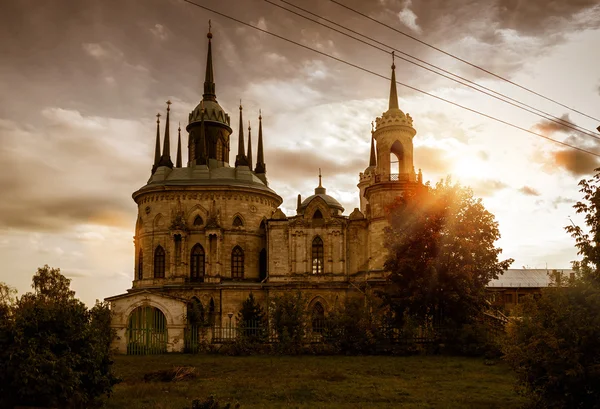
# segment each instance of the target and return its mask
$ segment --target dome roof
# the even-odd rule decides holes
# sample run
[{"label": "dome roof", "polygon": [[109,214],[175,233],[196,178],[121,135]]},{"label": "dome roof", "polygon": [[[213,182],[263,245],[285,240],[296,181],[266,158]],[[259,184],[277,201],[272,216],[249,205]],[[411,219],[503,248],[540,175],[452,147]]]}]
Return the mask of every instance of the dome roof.
[{"label": "dome roof", "polygon": [[202,100],[196,107],[189,115],[189,124],[196,122],[200,122],[202,118],[201,115],[203,108],[204,110],[204,121],[210,121],[220,123],[230,128],[230,117],[218,103],[216,100]]},{"label": "dome roof", "polygon": [[[320,169],[319,170],[319,186],[315,190],[315,194],[310,196],[300,203],[298,206],[297,212],[300,214],[304,213],[304,211],[313,199],[319,197],[324,200],[328,207],[339,210],[341,212],[345,211],[343,207],[336,199],[331,196],[326,194],[326,188],[322,187]],[[300,202],[300,195],[299,200]]]},{"label": "dome roof", "polygon": [[333,197],[324,193],[320,193],[316,194],[310,196],[303,201],[300,206],[298,210],[303,211],[308,206],[311,201],[317,197],[319,197],[324,200],[327,205],[332,208],[340,210],[342,213],[344,210],[343,206]]}]

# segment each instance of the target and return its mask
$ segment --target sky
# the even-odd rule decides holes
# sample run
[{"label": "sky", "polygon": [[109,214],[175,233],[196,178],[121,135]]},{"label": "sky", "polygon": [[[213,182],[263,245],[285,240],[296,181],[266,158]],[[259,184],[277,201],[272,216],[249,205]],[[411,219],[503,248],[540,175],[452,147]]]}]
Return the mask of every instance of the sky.
[{"label": "sky", "polygon": [[[95,300],[125,292],[131,285],[134,269],[133,237],[137,208],[130,195],[146,183],[152,167],[156,112],[165,115],[166,101],[171,99],[171,136],[201,99],[206,59],[208,19],[212,21],[214,70],[218,101],[232,117],[232,147],[237,147],[237,106],[242,99],[245,119],[258,129],[258,110],[262,110],[267,174],[271,187],[283,198],[282,211],[293,216],[298,193],[308,197],[318,183],[318,168],[322,169],[324,187],[343,204],[347,216],[358,204],[358,174],[368,166],[371,122],[388,108],[389,81],[224,18],[180,0],[57,0],[4,2],[0,20],[0,236],[0,279],[23,293],[30,290],[31,276],[44,264],[60,268],[83,301],[91,305]],[[569,222],[583,223],[571,206],[580,198],[577,181],[592,176],[599,158],[561,146],[399,85],[399,107],[412,116],[416,130],[414,164],[432,184],[448,175],[472,189],[500,224],[502,257],[514,259],[513,268],[568,268],[577,255],[572,238],[563,229]],[[595,118],[600,118],[600,7],[596,1],[488,0],[337,0],[377,20]],[[195,0],[202,5],[389,78],[391,56],[260,0]],[[286,0],[402,51],[593,131],[600,122],[534,95],[425,46],[327,0]],[[397,59],[396,80],[543,135],[600,153],[600,141],[511,106]],[[290,7],[279,0],[269,0],[279,6]]]}]

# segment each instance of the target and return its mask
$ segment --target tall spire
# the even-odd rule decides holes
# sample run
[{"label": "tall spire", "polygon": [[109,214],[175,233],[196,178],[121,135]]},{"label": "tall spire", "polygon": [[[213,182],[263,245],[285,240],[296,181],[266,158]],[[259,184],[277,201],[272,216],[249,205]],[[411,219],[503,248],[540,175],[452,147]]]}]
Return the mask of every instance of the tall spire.
[{"label": "tall spire", "polygon": [[167,105],[167,115],[165,127],[165,134],[163,144],[163,150],[162,155],[160,159],[159,166],[165,166],[173,169],[173,164],[171,160],[170,153],[170,137],[169,130],[170,124],[169,122],[171,101],[169,99],[166,103]]},{"label": "tall spire", "polygon": [[209,19],[209,32],[207,33],[208,43],[208,48],[206,69],[204,86],[204,90],[203,99],[215,101],[216,99],[216,95],[214,79],[213,70],[212,57],[212,53],[211,40],[213,36],[211,32],[211,22]]},{"label": "tall spire", "polygon": [[160,148],[160,132],[159,128],[160,124],[160,113],[157,113],[156,118],[157,116],[157,128],[156,135],[155,150],[154,161],[152,169],[152,173],[154,173],[159,164],[160,159],[161,155]]},{"label": "tall spire", "polygon": [[243,122],[242,111],[243,109],[240,100],[240,104],[239,111],[240,109],[239,121],[239,125],[238,148],[238,153],[236,158],[235,167],[242,166],[248,166],[247,158],[246,158],[244,145]]},{"label": "tall spire", "polygon": [[395,109],[399,109],[396,82],[395,69],[394,56],[394,52],[392,52],[392,56],[393,62],[391,68],[392,68],[392,72],[390,88],[389,105],[389,110]]},{"label": "tall spire", "polygon": [[264,162],[263,140],[262,129],[262,117],[260,109],[259,112],[259,126],[258,143],[257,158],[257,162],[255,170],[255,173],[262,174],[266,173],[266,166]]},{"label": "tall spire", "polygon": [[177,168],[181,168],[182,166],[182,161],[181,142],[181,127],[179,122],[178,133],[178,144],[177,151],[176,166]]},{"label": "tall spire", "polygon": [[248,148],[247,159],[250,170],[252,170],[252,151],[251,134],[251,130],[250,121],[247,122],[249,123],[248,130]]},{"label": "tall spire", "polygon": [[371,145],[370,158],[369,167],[376,167],[376,155],[375,151],[374,134],[374,126],[372,121],[371,126],[372,124],[371,139]]}]

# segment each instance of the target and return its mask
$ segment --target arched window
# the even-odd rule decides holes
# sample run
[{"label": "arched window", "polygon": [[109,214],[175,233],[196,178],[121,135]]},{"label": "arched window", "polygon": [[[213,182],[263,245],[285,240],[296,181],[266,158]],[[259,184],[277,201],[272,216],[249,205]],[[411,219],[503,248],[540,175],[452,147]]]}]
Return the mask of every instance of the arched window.
[{"label": "arched window", "polygon": [[233,221],[233,227],[243,227],[243,223],[242,219],[238,216],[236,216]]},{"label": "arched window", "polygon": [[204,224],[203,220],[200,215],[197,215],[194,220],[193,225],[196,226],[202,226]]},{"label": "arched window", "polygon": [[313,214],[313,219],[322,219],[323,217],[323,216],[320,210],[318,208]]},{"label": "arched window", "polygon": [[203,325],[205,322],[205,315],[204,308],[201,302],[197,297],[193,297],[190,301],[187,306],[187,318],[188,324],[193,325]]},{"label": "arched window", "polygon": [[138,267],[137,276],[138,280],[142,280],[143,278],[143,251],[140,247],[138,258]]},{"label": "arched window", "polygon": [[312,316],[312,332],[322,333],[325,326],[325,319],[324,308],[320,302],[316,302],[313,307]]},{"label": "arched window", "polygon": [[262,282],[267,276],[267,252],[264,248],[260,251],[259,256],[259,277]]},{"label": "arched window", "polygon": [[165,278],[165,252],[163,248],[159,245],[156,249],[154,255],[154,278]]},{"label": "arched window", "polygon": [[242,249],[238,245],[232,250],[231,263],[232,279],[244,279],[244,254]]},{"label": "arched window", "polygon": [[324,249],[323,242],[321,238],[316,236],[312,243],[312,274],[322,274],[324,265]]},{"label": "arched window", "polygon": [[193,281],[199,282],[203,281],[204,276],[205,272],[205,253],[203,248],[200,244],[196,244],[192,249],[191,253],[190,268],[190,280]]},{"label": "arched window", "polygon": [[405,172],[404,167],[404,150],[402,145],[399,141],[395,141],[391,146],[390,155],[390,174],[395,176],[391,176],[391,180],[398,180],[396,175],[401,174],[399,173]]},{"label": "arched window", "polygon": [[209,304],[209,309],[208,316],[210,326],[215,324],[215,315],[216,317],[215,308],[215,303],[213,298],[211,297]]},{"label": "arched window", "polygon": [[266,231],[266,224],[264,219],[263,219],[260,224],[259,226],[259,230],[261,234],[264,234]]}]

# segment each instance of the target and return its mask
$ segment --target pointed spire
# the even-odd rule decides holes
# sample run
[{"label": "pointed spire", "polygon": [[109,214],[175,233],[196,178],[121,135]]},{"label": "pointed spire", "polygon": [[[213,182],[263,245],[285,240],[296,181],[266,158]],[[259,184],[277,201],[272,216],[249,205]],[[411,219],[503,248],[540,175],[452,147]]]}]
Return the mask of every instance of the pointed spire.
[{"label": "pointed spire", "polygon": [[315,187],[315,194],[326,194],[326,190],[322,185],[322,181],[321,168],[319,168],[319,185],[316,189]]},{"label": "pointed spire", "polygon": [[179,122],[178,133],[178,144],[177,151],[176,166],[177,168],[181,168],[182,166],[182,160],[181,141],[181,127]]},{"label": "pointed spire", "polygon": [[154,173],[159,164],[160,159],[161,155],[160,148],[160,128],[159,130],[160,122],[160,113],[157,113],[156,118],[157,116],[157,128],[156,135],[155,152],[154,161],[152,169],[152,173]]},{"label": "pointed spire", "polygon": [[247,122],[249,123],[248,130],[248,148],[247,159],[249,168],[252,170],[252,147],[251,130],[250,121]]},{"label": "pointed spire", "polygon": [[390,88],[389,105],[389,110],[394,109],[399,109],[396,82],[395,69],[394,56],[394,52],[392,52],[392,56],[393,62],[391,68],[392,68],[392,72]]},{"label": "pointed spire", "polygon": [[376,167],[376,155],[375,151],[374,132],[374,125],[372,121],[371,141],[371,145],[370,158],[369,167]]},{"label": "pointed spire", "polygon": [[169,122],[171,101],[169,99],[166,103],[167,105],[167,115],[165,127],[165,132],[163,144],[163,150],[162,155],[160,159],[159,166],[165,166],[173,169],[173,164],[170,157],[170,137],[169,130],[170,124]]},{"label": "pointed spire", "polygon": [[215,101],[216,99],[216,95],[214,79],[212,59],[212,51],[211,40],[213,36],[211,32],[211,22],[209,19],[209,32],[207,33],[208,43],[207,61],[206,68],[203,99]]},{"label": "pointed spire", "polygon": [[239,111],[240,109],[239,124],[238,149],[238,153],[236,157],[235,167],[242,166],[247,166],[248,164],[247,159],[245,153],[244,141],[243,126],[243,121],[242,112],[243,108],[241,104],[241,99],[240,104]]},{"label": "pointed spire", "polygon": [[255,173],[262,174],[266,173],[266,166],[264,162],[263,138],[262,131],[262,117],[260,109],[259,111],[259,127],[257,157],[257,161],[255,171]]}]

